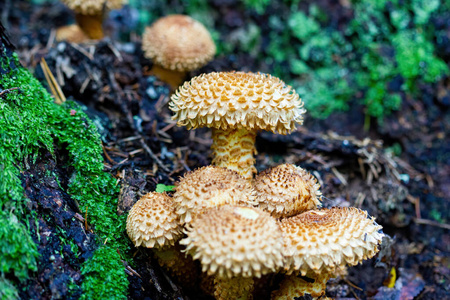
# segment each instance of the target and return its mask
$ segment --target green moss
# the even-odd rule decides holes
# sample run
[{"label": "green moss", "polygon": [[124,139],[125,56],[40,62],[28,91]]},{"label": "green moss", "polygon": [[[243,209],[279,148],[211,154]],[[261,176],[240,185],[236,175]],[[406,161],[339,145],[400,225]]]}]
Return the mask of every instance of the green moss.
[{"label": "green moss", "polygon": [[[331,17],[335,14],[324,11],[316,4],[298,6],[287,1],[277,4],[277,12],[283,4],[288,6],[281,9],[292,13],[281,15],[271,15],[271,9],[263,10],[268,23],[260,33],[264,38],[262,44],[268,46],[259,51],[263,67],[269,65],[273,68],[271,73],[281,78],[299,91],[310,114],[315,117],[324,118],[334,112],[348,109],[350,103],[356,103],[363,106],[367,117],[374,117],[381,121],[387,115],[401,107],[402,99],[407,97],[421,100],[417,88],[421,83],[428,84],[436,83],[449,73],[448,66],[436,51],[436,45],[446,33],[436,28],[433,21],[433,17],[445,18],[448,10],[443,2],[438,0],[388,0],[379,1],[365,0],[354,0],[348,9],[352,9],[352,18],[347,22],[339,22],[339,28]],[[250,51],[241,46],[233,48],[233,53]],[[260,45],[254,45],[253,51],[258,52]]]},{"label": "green moss", "polygon": [[37,271],[36,256],[37,258],[37,249],[27,229],[24,224],[19,222],[16,215],[11,212],[0,212],[0,251],[1,255],[0,266],[0,270],[1,274],[13,273],[20,281],[28,277],[28,270]]},{"label": "green moss", "polygon": [[2,275],[1,277],[0,275],[0,299],[5,300],[14,300],[19,299],[19,295],[17,290],[12,283],[8,280]]},{"label": "green moss", "polygon": [[128,283],[126,280],[123,280],[123,268],[124,268],[119,255],[115,247],[111,245],[107,245],[100,247],[95,253],[94,255],[84,267],[81,273],[86,277],[82,284],[82,288],[84,292],[81,299],[126,299],[126,295]]},{"label": "green moss", "polygon": [[247,9],[254,10],[259,14],[263,14],[270,3],[272,1],[268,0],[242,0],[246,8]]},{"label": "green moss", "polygon": [[[28,271],[36,271],[36,248],[24,223],[19,221],[27,212],[25,205],[26,201],[20,178],[20,171],[27,168],[27,161],[33,160],[42,148],[54,153],[55,145],[68,151],[70,160],[66,163],[74,169],[67,192],[78,201],[81,209],[88,208],[88,220],[98,237],[98,244],[102,245],[108,238],[107,244],[95,251],[93,258],[85,262],[82,266],[84,298],[89,299],[126,299],[128,281],[116,249],[125,252],[127,248],[123,234],[125,223],[125,216],[120,217],[116,214],[118,187],[115,179],[103,171],[103,162],[100,138],[95,127],[76,103],[68,102],[60,106],[54,104],[50,95],[28,71],[22,68],[10,69],[11,61],[6,61],[7,55],[3,55],[1,61],[2,69],[8,73],[1,75],[0,86],[3,90],[17,87],[21,90],[12,90],[0,99],[0,206],[2,212],[0,216],[0,227],[9,231],[0,231],[0,274],[13,274],[19,279],[26,279]],[[13,64],[18,65],[17,59]]]}]

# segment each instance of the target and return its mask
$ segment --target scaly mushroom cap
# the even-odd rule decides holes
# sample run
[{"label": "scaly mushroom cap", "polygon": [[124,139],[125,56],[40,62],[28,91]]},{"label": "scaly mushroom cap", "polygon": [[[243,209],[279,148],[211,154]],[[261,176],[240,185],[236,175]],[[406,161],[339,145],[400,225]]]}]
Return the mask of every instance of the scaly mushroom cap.
[{"label": "scaly mushroom cap", "polygon": [[169,107],[175,114],[172,119],[177,120],[179,126],[185,126],[189,129],[194,129],[200,127],[207,127],[225,130],[236,128],[245,128],[249,130],[264,130],[286,134],[295,129],[297,123],[302,125],[303,121],[302,115],[306,111],[303,107],[303,103],[295,91],[281,80],[268,74],[239,72],[213,72],[195,77],[183,85],[172,95]]},{"label": "scaly mushroom cap", "polygon": [[182,236],[181,226],[178,215],[175,212],[175,204],[170,196],[164,193],[151,192],[145,195],[134,204],[128,215],[127,220],[126,227],[128,235],[137,248],[141,245],[148,248],[162,248],[166,246],[172,246]]},{"label": "scaly mushroom cap", "polygon": [[203,271],[211,275],[231,278],[235,276],[250,277],[259,277],[264,274],[278,270],[282,266],[283,260],[281,252],[283,241],[281,232],[277,223],[268,213],[256,208],[225,205],[220,207],[206,210],[189,224],[186,231],[187,237],[181,240],[180,244],[186,245],[186,251],[201,262]]},{"label": "scaly mushroom cap", "polygon": [[292,164],[284,164],[265,170],[255,177],[253,185],[256,192],[256,199],[259,207],[268,212],[274,217],[281,218],[293,216],[307,210],[314,209],[321,205],[320,201],[321,197],[320,187],[315,177],[305,170]]},{"label": "scaly mushroom cap", "polygon": [[251,183],[240,175],[235,171],[221,167],[211,166],[207,166],[185,174],[179,181],[173,196],[174,203],[177,203],[177,214],[179,214],[182,223],[189,222],[194,217],[206,208],[217,207],[226,204],[249,206],[255,204],[255,198]]},{"label": "scaly mushroom cap", "polygon": [[377,245],[381,242],[383,235],[380,231],[382,227],[375,222],[373,217],[368,218],[367,212],[353,207],[347,208],[336,207],[331,209],[311,210],[295,216],[281,220],[280,225],[284,235],[284,255],[287,260],[285,267],[288,274],[298,270],[304,276],[309,270],[316,273],[325,272],[334,272],[336,268],[342,268],[346,265],[355,265],[364,260],[373,257],[378,251]]},{"label": "scaly mushroom cap", "polygon": [[112,10],[115,9],[120,9],[128,0],[60,0],[65,4],[72,10],[77,13],[85,15],[97,15],[103,12],[104,5],[108,9]]},{"label": "scaly mushroom cap", "polygon": [[207,29],[199,22],[188,16],[182,15],[169,15],[158,20],[145,30],[142,42],[142,46],[146,57],[151,59],[157,64],[167,69],[181,71],[189,71],[197,69],[209,62],[214,56],[216,51],[216,47]]}]

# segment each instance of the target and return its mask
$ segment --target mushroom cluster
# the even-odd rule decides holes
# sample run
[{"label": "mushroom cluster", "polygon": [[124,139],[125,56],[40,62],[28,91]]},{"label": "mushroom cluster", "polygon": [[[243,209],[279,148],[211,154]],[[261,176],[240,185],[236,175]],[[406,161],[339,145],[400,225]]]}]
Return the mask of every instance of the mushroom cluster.
[{"label": "mushroom cluster", "polygon": [[[383,236],[380,225],[364,211],[356,208],[321,208],[321,195],[320,186],[315,177],[303,168],[290,164],[282,164],[263,171],[253,177],[256,172],[253,155],[256,151],[254,143],[257,130],[268,130],[286,134],[302,123],[303,105],[297,94],[280,80],[269,75],[238,72],[203,74],[184,84],[173,96],[170,105],[179,124],[192,128],[207,126],[213,128],[213,166],[206,166],[185,174],[177,183],[173,196],[158,196],[171,204],[162,206],[169,209],[171,213],[162,213],[161,205],[156,205],[152,208],[139,204],[140,200],[133,207],[127,219],[127,233],[136,246],[159,247],[163,245],[172,245],[175,239],[181,238],[175,245],[187,256],[183,259],[199,263],[202,271],[197,282],[203,282],[216,299],[251,299],[256,280],[267,274],[280,274],[283,278],[277,290],[272,292],[271,299],[292,299],[308,294],[314,297],[324,296],[327,281],[347,266],[352,266],[372,257],[377,253]],[[152,212],[140,213],[133,212],[144,208]],[[149,225],[157,220],[167,224]],[[187,275],[177,277],[182,281]],[[153,228],[154,232],[150,233],[147,228]],[[147,232],[148,238],[143,236],[143,232]],[[179,235],[181,227],[184,235]],[[149,217],[142,218],[143,213]]]}]

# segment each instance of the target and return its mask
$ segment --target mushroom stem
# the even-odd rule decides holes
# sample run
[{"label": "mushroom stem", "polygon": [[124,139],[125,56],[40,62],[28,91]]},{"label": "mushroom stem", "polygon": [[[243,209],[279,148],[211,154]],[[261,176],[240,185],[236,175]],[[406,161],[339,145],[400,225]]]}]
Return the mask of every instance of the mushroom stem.
[{"label": "mushroom stem", "polygon": [[216,300],[249,300],[253,299],[252,293],[254,288],[254,281],[252,277],[244,277],[238,276],[231,278],[216,276],[214,280],[214,296]]},{"label": "mushroom stem", "polygon": [[282,282],[280,284],[280,288],[272,293],[271,300],[282,300],[293,299],[296,297],[304,296],[305,294],[309,294],[313,299],[317,299],[325,294],[326,285],[328,280],[332,277],[332,274],[327,272],[323,272],[319,274],[311,272],[307,272],[306,276],[295,275],[295,274],[290,275],[286,275]]},{"label": "mushroom stem", "polygon": [[212,133],[213,143],[211,147],[213,151],[213,157],[212,164],[217,166],[224,167],[236,171],[246,179],[251,180],[253,176],[257,172],[254,166],[255,160],[254,156],[257,152],[255,146],[256,132],[248,130],[244,128],[223,130],[221,129],[213,128]]},{"label": "mushroom stem", "polygon": [[186,76],[187,72],[174,70],[167,69],[158,65],[159,64],[154,64],[151,70],[151,73],[157,77],[162,81],[170,85],[171,91],[173,91],[176,89],[183,83]]},{"label": "mushroom stem", "polygon": [[199,269],[191,257],[187,257],[184,253],[181,252],[181,248],[178,243],[173,247],[167,247],[163,249],[153,249],[154,255],[159,265],[168,271],[171,276],[175,277],[177,281],[183,284],[183,286],[190,287],[196,286],[199,279]]},{"label": "mushroom stem", "polygon": [[103,38],[104,36],[102,22],[103,24],[103,13],[93,14],[94,15],[89,15],[78,13],[75,14],[75,19],[77,23],[85,34],[89,37],[87,38],[98,40]]}]

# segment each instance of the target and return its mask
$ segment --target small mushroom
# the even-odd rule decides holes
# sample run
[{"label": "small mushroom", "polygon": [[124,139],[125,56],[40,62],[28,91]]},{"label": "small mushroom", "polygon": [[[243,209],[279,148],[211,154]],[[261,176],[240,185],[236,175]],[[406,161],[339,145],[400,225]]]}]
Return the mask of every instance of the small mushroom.
[{"label": "small mushroom", "polygon": [[175,204],[171,197],[164,193],[150,192],[139,199],[132,207],[127,217],[126,229],[129,237],[136,247],[142,246],[149,248],[163,248],[167,246],[174,246],[175,242],[182,236],[182,228],[178,216],[175,212]]},{"label": "small mushroom", "polygon": [[165,268],[174,276],[182,282],[186,284],[192,284],[198,279],[197,272],[197,267],[193,261],[182,253],[180,247],[176,242],[182,237],[182,227],[179,220],[179,216],[175,212],[175,204],[170,196],[164,193],[151,192],[145,195],[134,204],[128,215],[126,227],[128,235],[136,247],[141,246],[148,248],[153,248],[153,253],[160,265]]},{"label": "small mushroom", "polygon": [[280,269],[283,263],[282,250],[283,240],[281,232],[276,220],[267,213],[257,208],[224,205],[220,207],[206,210],[187,225],[187,237],[181,240],[180,244],[185,245],[187,253],[193,256],[194,260],[199,260],[205,273],[215,276],[215,299],[250,299],[253,288],[253,277],[257,277]]},{"label": "small mushroom", "polygon": [[[338,270],[348,265],[352,266],[372,257],[378,252],[378,247],[384,234],[380,231],[382,227],[375,222],[374,218],[368,218],[366,211],[351,207],[352,208],[336,208],[316,210],[311,210],[303,213],[280,221],[280,227],[284,236],[284,255],[286,260],[285,269],[287,275],[293,275],[287,278],[281,284],[280,289],[272,294],[272,299],[285,299],[283,295],[284,291],[302,291],[297,297],[307,293],[314,297],[318,297],[324,294],[326,282]],[[304,276],[303,278],[296,275]]]},{"label": "small mushroom", "polygon": [[213,166],[206,166],[187,173],[181,178],[177,184],[173,199],[177,206],[176,212],[180,215],[181,224],[189,222],[198,214],[207,208],[216,207],[227,204],[240,205],[247,206],[255,204],[255,198],[251,184],[235,171],[224,168]]},{"label": "small mushroom", "polygon": [[[105,10],[120,9],[126,0],[60,0],[65,4],[72,10],[75,12],[75,18],[77,23],[79,27],[86,35],[90,39],[96,39],[94,40],[102,39],[104,36],[102,24],[104,17]],[[60,32],[60,38],[62,35]]]},{"label": "small mushroom", "polygon": [[152,69],[153,73],[162,80],[170,84],[173,90],[183,82],[186,72],[198,69],[209,62],[214,56],[216,51],[216,47],[209,32],[201,23],[186,15],[170,15],[159,19],[149,27],[146,28],[142,38],[142,46],[145,56],[153,61],[154,65]]},{"label": "small mushroom", "polygon": [[303,103],[295,91],[278,78],[267,74],[239,72],[214,72],[194,77],[190,82],[186,82],[172,95],[169,108],[175,113],[173,117],[179,126],[185,126],[189,129],[194,129],[200,127],[209,127],[213,129],[212,133],[213,143],[212,147],[213,153],[212,163],[217,166],[226,167],[236,171],[250,180],[256,172],[254,165],[255,139],[258,130],[264,130],[286,134],[294,130],[297,124],[302,124],[304,111]]},{"label": "small mushroom", "polygon": [[293,216],[308,210],[318,208],[321,204],[321,197],[320,186],[315,177],[305,170],[300,167],[290,164],[282,164],[263,171],[256,176],[253,183],[253,186],[256,192],[256,199],[259,208],[269,212],[274,218],[283,218]]}]

